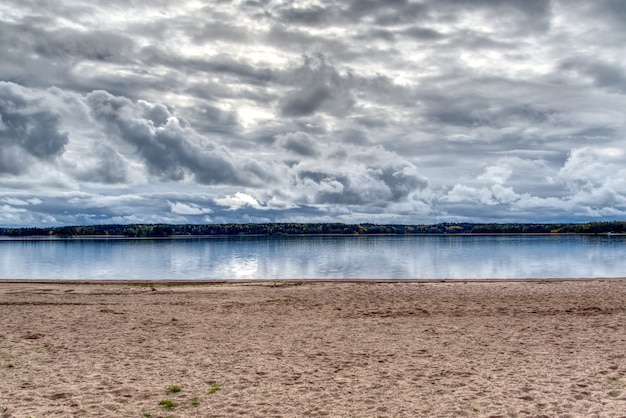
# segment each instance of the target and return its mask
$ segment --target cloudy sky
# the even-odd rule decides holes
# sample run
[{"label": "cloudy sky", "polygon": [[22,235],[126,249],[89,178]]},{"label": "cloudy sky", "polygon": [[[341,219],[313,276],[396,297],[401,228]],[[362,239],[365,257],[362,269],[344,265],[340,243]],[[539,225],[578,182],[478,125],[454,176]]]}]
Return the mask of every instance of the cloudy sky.
[{"label": "cloudy sky", "polygon": [[626,2],[619,0],[447,0],[211,1],[111,0],[104,2],[73,0],[3,0],[0,4],[0,226],[156,222],[179,223],[232,222],[363,222],[386,223],[490,222],[576,222],[626,219]]}]

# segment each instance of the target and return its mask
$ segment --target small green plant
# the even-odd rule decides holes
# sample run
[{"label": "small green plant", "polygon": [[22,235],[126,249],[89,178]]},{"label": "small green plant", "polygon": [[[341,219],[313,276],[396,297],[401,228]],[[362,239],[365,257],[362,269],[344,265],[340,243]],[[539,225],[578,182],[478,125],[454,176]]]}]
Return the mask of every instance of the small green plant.
[{"label": "small green plant", "polygon": [[609,388],[615,389],[619,389],[626,388],[626,384],[621,381],[618,377],[607,377],[606,380],[606,386]]},{"label": "small green plant", "polygon": [[159,406],[160,405],[166,408],[171,409],[169,408],[174,408],[178,406],[178,404],[168,399],[164,399],[159,402]]},{"label": "small green plant", "polygon": [[172,385],[168,387],[168,391],[173,393],[177,393],[182,391],[182,388],[180,386],[176,385]]},{"label": "small green plant", "polygon": [[191,401],[191,405],[194,406],[198,406],[200,403],[198,399],[198,397],[193,397]]},{"label": "small green plant", "polygon": [[147,412],[143,412],[142,415],[143,417],[147,418],[151,418],[152,416],[151,414]]},{"label": "small green plant", "polygon": [[179,320],[175,317],[172,317],[171,320],[171,322],[176,322]]},{"label": "small green plant", "polygon": [[209,389],[208,393],[211,394],[212,394],[220,390],[221,390],[221,386],[217,384],[215,384]]}]

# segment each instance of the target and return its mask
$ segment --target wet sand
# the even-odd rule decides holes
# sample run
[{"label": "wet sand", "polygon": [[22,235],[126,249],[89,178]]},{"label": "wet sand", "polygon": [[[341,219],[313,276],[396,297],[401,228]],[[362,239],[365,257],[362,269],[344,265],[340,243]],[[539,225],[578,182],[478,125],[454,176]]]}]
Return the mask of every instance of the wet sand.
[{"label": "wet sand", "polygon": [[[0,417],[133,417],[320,416],[343,417],[413,417],[417,416],[520,417],[626,417],[626,279],[611,280],[403,282],[246,282],[171,286],[162,284],[0,282]],[[165,399],[179,405],[170,409],[158,404]],[[169,392],[171,385],[180,386],[181,392]]]}]

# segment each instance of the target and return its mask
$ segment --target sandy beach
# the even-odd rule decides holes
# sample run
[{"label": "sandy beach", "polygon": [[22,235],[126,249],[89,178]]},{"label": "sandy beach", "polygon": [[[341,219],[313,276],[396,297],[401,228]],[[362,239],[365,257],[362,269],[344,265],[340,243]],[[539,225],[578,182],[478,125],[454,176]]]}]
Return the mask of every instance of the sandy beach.
[{"label": "sandy beach", "polygon": [[[165,284],[0,282],[0,417],[224,417],[228,416],[435,417],[461,416],[474,417],[626,417],[626,280],[456,282],[242,282],[169,286]],[[161,401],[171,401],[170,409]]]}]

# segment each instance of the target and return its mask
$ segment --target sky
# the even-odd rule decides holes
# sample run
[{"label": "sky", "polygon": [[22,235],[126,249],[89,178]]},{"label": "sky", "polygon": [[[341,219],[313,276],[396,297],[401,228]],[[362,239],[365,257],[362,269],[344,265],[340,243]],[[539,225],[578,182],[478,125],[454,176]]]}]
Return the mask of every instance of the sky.
[{"label": "sky", "polygon": [[111,0],[104,2],[73,0],[3,0],[0,4],[0,226],[44,226],[125,223],[362,222],[412,224],[448,222],[578,222],[624,220],[626,216],[626,2],[619,0],[446,0],[211,1]]}]

